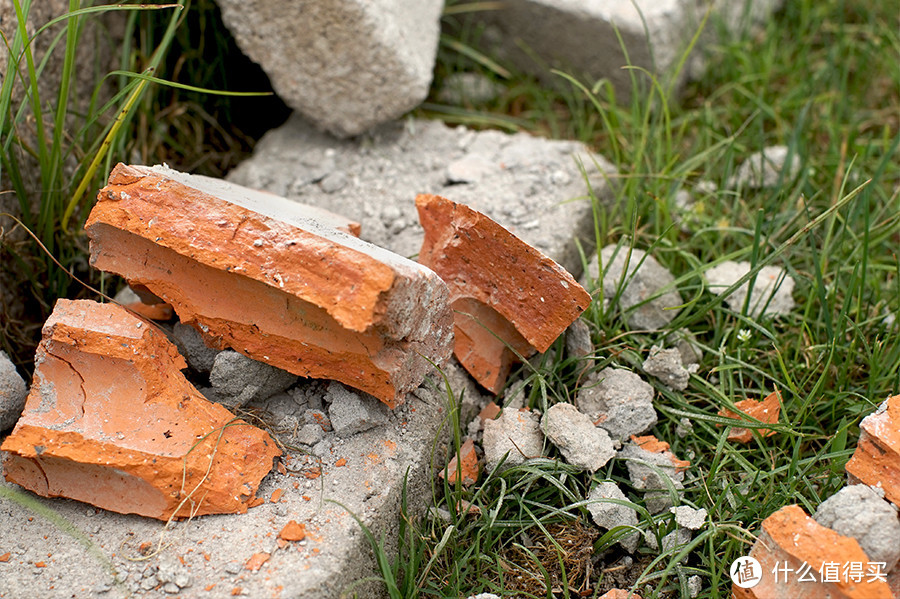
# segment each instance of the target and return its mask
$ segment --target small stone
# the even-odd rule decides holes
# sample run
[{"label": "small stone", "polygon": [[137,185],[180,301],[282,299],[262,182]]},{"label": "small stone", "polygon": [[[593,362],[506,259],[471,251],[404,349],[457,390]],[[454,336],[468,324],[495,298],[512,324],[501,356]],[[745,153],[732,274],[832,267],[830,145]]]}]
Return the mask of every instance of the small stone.
[{"label": "small stone", "polygon": [[506,409],[498,419],[484,421],[483,446],[485,454],[486,465],[489,471],[493,471],[502,460],[505,467],[510,467],[523,464],[527,459],[541,457],[543,449],[543,435],[540,429],[540,419],[539,415],[526,409],[518,410],[512,410]]},{"label": "small stone", "polygon": [[686,417],[682,417],[676,426],[675,431],[676,435],[680,438],[683,438],[689,434],[693,431],[693,425],[691,421]]},{"label": "small stone", "polygon": [[689,577],[687,581],[689,593],[691,598],[692,599],[696,598],[702,590],[702,578],[698,575],[694,575]]},{"label": "small stone", "polygon": [[847,486],[822,503],[813,516],[818,523],[844,536],[855,538],[872,562],[885,562],[884,572],[890,572],[900,559],[900,523],[896,509],[865,484]]},{"label": "small stone", "polygon": [[348,184],[348,180],[346,174],[340,171],[334,171],[325,176],[320,182],[319,185],[325,193],[331,194],[341,190]]},{"label": "small stone", "polygon": [[461,72],[451,74],[445,78],[438,92],[438,100],[444,103],[460,106],[465,105],[478,105],[487,103],[492,101],[506,89],[501,83],[497,82],[482,74],[473,72]]},{"label": "small stone", "polygon": [[[610,530],[619,526],[637,526],[638,522],[637,512],[631,507],[603,500],[612,499],[628,501],[627,497],[615,483],[606,481],[598,484],[590,491],[587,497],[588,502],[586,506],[595,524],[604,530]],[[636,531],[619,538],[618,543],[630,553],[635,551],[640,539],[640,534]]]},{"label": "small stone", "polygon": [[679,312],[678,306],[682,305],[683,301],[678,290],[674,286],[674,276],[652,256],[640,249],[608,245],[601,250],[598,258],[602,261],[605,272],[601,279],[600,264],[596,255],[589,263],[586,275],[588,281],[597,280],[599,288],[603,290],[604,298],[614,299],[618,292],[618,306],[625,316],[630,328],[634,330],[658,330],[666,327]]},{"label": "small stone", "polygon": [[632,437],[632,442],[625,445],[619,453],[617,458],[625,460],[630,479],[635,489],[645,491],[645,501],[648,511],[655,514],[671,507],[673,503],[670,489],[674,488],[676,493],[683,489],[684,471],[690,463],[678,459],[670,452],[668,444],[658,441],[654,436]]},{"label": "small stone", "polygon": [[584,382],[577,395],[577,405],[579,410],[588,415],[597,426],[607,431],[613,440],[624,441],[632,435],[643,433],[656,424],[657,417],[653,404],[653,388],[636,374],[624,369],[608,367],[597,373],[591,374]]},{"label": "small stone", "polygon": [[699,530],[705,523],[707,515],[707,511],[703,508],[695,509],[688,506],[678,506],[669,509],[674,514],[676,524],[682,527],[692,530]]},{"label": "small stone", "polygon": [[578,360],[577,370],[580,375],[593,368],[595,362],[591,357],[594,352],[594,348],[589,327],[586,321],[581,318],[574,320],[566,331],[565,341],[566,351],[569,357]]},{"label": "small stone", "polygon": [[235,575],[239,574],[243,569],[243,564],[236,561],[228,562],[224,567],[225,571],[230,574]]},{"label": "small stone", "polygon": [[[691,531],[685,528],[678,527],[674,530],[663,537],[661,541],[661,549],[663,553],[670,552],[674,555],[678,553],[684,545],[690,542],[692,536]],[[690,555],[685,555],[682,559],[680,563],[684,563]]]},{"label": "small stone", "polygon": [[[748,188],[756,189],[774,187],[780,182],[787,184],[794,180],[800,172],[800,159],[796,152],[791,153],[788,147],[781,145],[767,147],[761,151],[751,155],[740,165],[735,173],[728,181],[728,187],[733,189]],[[785,169],[789,154],[791,154],[791,160]]]},{"label": "small stone", "polygon": [[210,373],[210,382],[225,406],[231,409],[239,408],[251,401],[265,399],[274,394],[282,392],[298,380],[298,376],[252,359],[235,351],[227,350],[217,355]]},{"label": "small stone", "polygon": [[325,435],[325,431],[323,431],[321,426],[317,424],[305,424],[300,428],[295,437],[295,439],[298,443],[309,446],[313,446],[322,440]]},{"label": "small stone", "polygon": [[382,403],[367,395],[352,391],[338,382],[331,382],[328,387],[327,396],[331,398],[328,412],[332,426],[339,437],[347,437],[388,423],[387,408]]},{"label": "small stone", "polygon": [[15,424],[24,409],[27,395],[26,383],[18,373],[14,365],[5,352],[0,351],[0,432],[10,428]]},{"label": "small stone", "polygon": [[703,351],[696,338],[688,329],[680,329],[668,335],[666,339],[666,344],[675,347],[681,355],[683,365],[687,368],[691,365],[695,364],[699,365],[703,357]]},{"label": "small stone", "polygon": [[163,584],[163,591],[169,594],[177,594],[181,589],[177,584],[173,582]]},{"label": "small stone", "polygon": [[[792,294],[795,283],[785,270],[774,266],[765,266],[757,273],[747,313],[754,318],[766,315],[776,316],[789,314],[795,305]],[[752,270],[749,262],[725,261],[705,273],[711,293],[720,294]],[[742,312],[747,296],[749,287],[748,280],[723,301],[735,312]]]},{"label": "small stone", "polygon": [[690,371],[684,368],[682,361],[682,356],[678,349],[671,348],[667,349],[653,345],[648,358],[643,362],[642,367],[646,373],[657,378],[667,387],[673,390],[683,391],[687,388],[690,377]]},{"label": "small stone", "polygon": [[596,472],[615,456],[616,452],[607,431],[594,425],[590,418],[569,403],[557,403],[550,407],[542,418],[541,426],[548,439],[558,448],[568,463],[592,472]]}]

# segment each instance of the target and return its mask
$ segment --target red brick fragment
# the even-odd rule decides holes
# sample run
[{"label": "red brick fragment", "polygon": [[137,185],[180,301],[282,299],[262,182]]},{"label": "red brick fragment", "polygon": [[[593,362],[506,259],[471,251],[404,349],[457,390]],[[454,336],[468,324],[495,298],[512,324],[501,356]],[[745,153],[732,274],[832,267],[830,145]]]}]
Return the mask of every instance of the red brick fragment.
[{"label": "red brick fragment", "polygon": [[253,572],[257,572],[270,558],[270,554],[265,552],[259,552],[252,555],[248,560],[245,565],[245,569]]},{"label": "red brick fragment", "polygon": [[599,599],[641,599],[641,597],[635,593],[625,590],[615,588],[608,591],[606,593],[599,597]]},{"label": "red brick fragment", "polygon": [[458,454],[452,458],[446,468],[439,473],[440,476],[447,479],[449,483],[455,484],[457,479],[457,471],[460,471],[462,478],[462,485],[469,486],[473,484],[478,480],[479,473],[478,457],[475,448],[474,443],[471,439],[464,442],[460,448]]},{"label": "red brick fragment", "polygon": [[[762,530],[749,555],[760,562],[762,574],[759,583],[750,589],[742,589],[734,584],[732,591],[735,599],[768,599],[779,597],[798,599],[818,599],[826,597],[833,599],[891,599],[891,592],[886,582],[875,580],[866,573],[868,558],[855,539],[843,536],[819,524],[805,513],[798,505],[790,505],[782,508],[763,521]],[[823,582],[819,570],[827,563],[836,563],[841,570],[845,564],[857,563],[862,564],[864,574],[858,582],[839,573],[836,582]],[[816,582],[800,581],[796,573],[805,562]],[[778,566],[791,569],[780,571],[791,573],[776,576],[773,572]]]},{"label": "red brick fragment", "polygon": [[502,388],[511,366],[520,356],[527,357],[536,351],[544,352],[590,304],[590,295],[560,266],[483,214],[439,196],[422,194],[415,198],[420,220],[426,236],[418,260],[433,270],[447,282],[454,311],[455,336],[455,354],[463,365],[481,385],[495,393]]},{"label": "red brick fragment", "polygon": [[480,412],[478,416],[481,421],[482,425],[487,420],[492,420],[497,418],[501,411],[500,407],[494,402],[490,400]]},{"label": "red brick fragment", "polygon": [[654,435],[638,436],[632,435],[630,438],[632,442],[648,452],[665,454],[675,467],[676,473],[686,471],[690,465],[690,461],[686,460],[680,460],[671,452],[669,443],[658,440]]},{"label": "red brick fragment", "polygon": [[183,377],[184,360],[160,330],[116,305],[60,299],[43,329],[43,337],[36,354],[34,381],[22,416],[2,446],[5,478],[45,497],[69,497],[113,511],[163,519],[205,514],[246,512],[250,498],[280,452],[267,433],[236,418],[221,405],[209,402]]},{"label": "red brick fragment", "polygon": [[442,363],[452,351],[452,318],[446,285],[427,268],[340,231],[319,212],[279,197],[211,179],[187,175],[162,167],[119,166],[111,173],[108,186],[102,189],[85,227],[91,240],[91,265],[143,285],[174,307],[182,322],[196,327],[212,347],[230,347],[253,358],[302,376],[333,379],[374,395],[392,407],[420,384],[434,363]]},{"label": "red brick fragment", "polygon": [[[781,394],[776,390],[761,401],[747,399],[736,402],[735,406],[741,414],[725,409],[720,410],[717,414],[729,418],[740,419],[744,414],[761,422],[775,424],[779,420],[781,405]],[[752,430],[741,427],[731,427],[727,435],[727,440],[743,443],[749,443],[753,438]],[[776,430],[760,428],[756,430],[763,436],[770,436],[775,434]]]},{"label": "red brick fragment", "polygon": [[0,563],[4,563],[9,561],[11,554],[10,552],[3,553],[5,554],[0,555]]},{"label": "red brick fragment", "polygon": [[124,305],[126,308],[149,320],[160,321],[167,321],[172,319],[174,315],[173,307],[166,303],[146,304],[142,302],[132,302]]},{"label": "red brick fragment", "polygon": [[305,525],[298,523],[295,520],[291,520],[285,525],[279,533],[278,537],[286,541],[296,542],[305,539],[306,535]]},{"label": "red brick fragment", "polygon": [[891,397],[877,410],[862,420],[860,425],[861,433],[857,448],[845,468],[850,475],[871,486],[883,488],[887,499],[895,504],[900,504],[900,394]]},{"label": "red brick fragment", "polygon": [[277,503],[281,500],[284,490],[280,488],[276,488],[272,493],[270,499],[271,503]]}]

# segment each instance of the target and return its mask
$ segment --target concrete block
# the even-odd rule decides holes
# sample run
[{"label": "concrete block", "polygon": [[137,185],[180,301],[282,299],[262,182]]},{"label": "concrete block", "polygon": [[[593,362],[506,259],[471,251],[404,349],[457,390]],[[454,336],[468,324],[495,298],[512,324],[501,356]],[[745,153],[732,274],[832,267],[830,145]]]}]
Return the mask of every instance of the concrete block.
[{"label": "concrete block", "polygon": [[210,374],[210,383],[213,389],[220,398],[220,403],[232,410],[243,406],[253,400],[262,400],[285,390],[298,380],[298,376],[230,350],[225,350],[216,355]]},{"label": "concrete block", "polygon": [[387,423],[388,419],[385,406],[376,401],[371,397],[362,396],[348,389],[339,383],[333,381],[328,387],[326,401],[330,398],[330,404],[328,412],[331,425],[339,437],[347,437]]},{"label": "concrete block", "polygon": [[647,359],[643,362],[642,367],[646,373],[659,379],[667,388],[681,392],[687,388],[690,377],[691,371],[696,371],[696,364],[689,369],[684,367],[682,360],[682,353],[676,348],[664,348],[653,345]]},{"label": "concrete block", "polygon": [[[764,266],[757,274],[748,307],[748,314],[755,319],[765,315],[776,316],[789,314],[795,305],[792,294],[795,283],[793,279],[784,269],[773,266]],[[728,288],[749,272],[751,268],[749,262],[726,261],[708,270],[705,274],[711,292],[720,295]],[[737,312],[742,311],[748,295],[749,285],[745,282],[723,301],[731,309]]]},{"label": "concrete block", "polygon": [[281,453],[267,433],[237,419],[223,407],[207,402],[179,372],[186,364],[175,348],[159,330],[115,304],[99,304],[89,300],[72,301],[60,299],[43,328],[43,337],[36,354],[34,382],[22,417],[2,446],[5,478],[45,497],[69,497],[113,511],[165,520],[196,515],[245,512],[262,478],[272,469],[273,459]]},{"label": "concrete block", "polygon": [[[624,69],[629,64],[662,76],[665,84],[697,30],[710,3],[687,0],[521,0],[504,4],[502,10],[483,12],[485,19],[497,29],[485,35],[494,51],[520,68],[537,76],[547,83],[560,83],[561,79],[550,72],[550,68],[560,69],[586,81],[589,87],[600,78],[611,81],[618,98],[626,102],[632,93],[631,75],[635,76],[643,89],[649,89],[647,76]],[[703,69],[702,49],[716,42],[716,23],[722,23],[726,31],[733,35],[768,16],[781,5],[781,0],[757,0],[753,2],[718,0],[713,3],[712,20],[676,83],[680,84]]]},{"label": "concrete block", "polygon": [[575,406],[567,403],[557,403],[550,407],[541,419],[541,427],[547,437],[560,451],[569,464],[594,472],[602,467],[617,454],[608,433],[604,429],[596,427],[588,416],[579,411]]},{"label": "concrete block", "polygon": [[302,113],[319,127],[341,137],[356,135],[380,123],[393,119],[414,108],[426,97],[431,82],[440,31],[439,21],[444,2],[438,0],[404,3],[393,0],[302,1],[285,3],[278,0],[218,0],[224,22],[242,50],[266,72],[276,92],[288,105]]},{"label": "concrete block", "polygon": [[[610,163],[578,142],[540,139],[522,132],[511,135],[496,131],[475,131],[462,127],[449,127],[437,121],[412,120],[384,125],[360,139],[340,141],[317,132],[295,117],[280,128],[267,133],[255,148],[253,157],[240,165],[228,176],[231,181],[340,213],[362,224],[361,238],[405,256],[415,256],[422,246],[423,234],[412,199],[422,193],[441,195],[482,213],[577,276],[583,268],[575,238],[586,248],[592,247],[594,238],[592,205],[587,190],[588,182],[600,202],[612,202],[612,193],[604,177],[616,172]],[[328,193],[306,173],[310,170],[345,173],[349,182],[339,193]],[[458,161],[476,161],[482,165],[484,173],[466,184],[452,182],[447,169]]]},{"label": "concrete block", "polygon": [[7,430],[14,425],[23,411],[28,393],[25,381],[18,373],[15,366],[4,351],[0,351],[0,431]]},{"label": "concrete block", "polygon": [[704,508],[696,509],[687,506],[678,506],[669,509],[674,515],[675,522],[679,526],[691,530],[699,530],[705,524],[707,516],[707,512]]},{"label": "concrete block", "polygon": [[212,370],[216,357],[220,350],[207,346],[202,335],[193,327],[177,322],[173,327],[172,338],[179,350],[185,358],[189,366],[197,372],[208,373]]},{"label": "concrete block", "polygon": [[613,440],[624,441],[630,437],[647,431],[656,423],[657,417],[653,404],[654,389],[636,374],[625,369],[608,367],[598,373],[589,375],[578,392],[576,399],[579,410],[588,415],[597,426],[607,431]]},{"label": "concrete block", "polygon": [[[614,482],[604,481],[593,487],[586,498],[588,502],[586,506],[595,524],[603,529],[608,530],[621,526],[637,526],[638,522],[637,511],[628,506],[604,500],[612,499],[627,501],[629,500]],[[636,531],[620,537],[618,543],[630,553],[635,551],[642,535]]]},{"label": "concrete block", "polygon": [[870,561],[884,562],[884,572],[891,572],[900,558],[900,521],[898,517],[897,509],[866,484],[846,486],[821,504],[812,517],[820,524],[844,536],[856,539]]},{"label": "concrete block", "polygon": [[110,176],[110,183],[100,193],[86,225],[91,242],[91,265],[138,281],[173,305],[182,322],[199,328],[208,344],[218,348],[229,346],[247,356],[301,376],[335,379],[370,393],[394,407],[407,392],[417,387],[433,363],[443,363],[451,352],[452,320],[446,284],[427,268],[338,230],[338,217],[325,221],[319,212],[275,196],[219,181],[180,173],[164,167],[129,167],[119,164]]},{"label": "concrete block", "polygon": [[540,415],[526,409],[514,410],[506,409],[497,419],[484,421],[483,446],[487,469],[492,472],[502,461],[505,468],[523,464],[529,459],[542,456],[544,437],[540,428]]},{"label": "concrete block", "polygon": [[603,290],[604,298],[612,301],[618,293],[618,306],[631,328],[637,330],[655,330],[665,328],[680,311],[676,308],[684,302],[674,284],[673,275],[653,257],[642,250],[625,246],[610,245],[603,248],[598,259],[596,255],[591,258],[584,282],[590,288],[591,281],[597,280],[597,287]]},{"label": "concrete block", "polygon": [[454,312],[455,356],[481,385],[496,394],[502,389],[511,366],[519,356],[527,358],[536,351],[544,352],[590,304],[592,298],[563,268],[483,214],[439,196],[422,194],[415,199],[425,237],[419,255],[419,262],[432,269],[447,283]]}]

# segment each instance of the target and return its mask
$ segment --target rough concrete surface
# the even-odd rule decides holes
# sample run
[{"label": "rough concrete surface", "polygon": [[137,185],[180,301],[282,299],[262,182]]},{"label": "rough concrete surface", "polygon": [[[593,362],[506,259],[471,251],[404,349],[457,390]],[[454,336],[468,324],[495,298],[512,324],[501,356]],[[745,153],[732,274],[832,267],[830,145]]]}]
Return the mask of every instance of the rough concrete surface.
[{"label": "rough concrete surface", "polygon": [[619,452],[617,458],[625,460],[630,479],[635,489],[645,491],[645,503],[648,510],[654,514],[669,508],[673,505],[672,488],[677,494],[683,487],[684,473],[678,470],[672,459],[672,454],[668,452],[659,452],[649,451],[633,443],[628,443]]},{"label": "rough concrete surface", "polygon": [[573,405],[566,403],[557,403],[550,407],[541,419],[541,427],[547,437],[560,451],[569,464],[594,472],[603,467],[616,453],[609,435],[606,430],[596,427],[588,416],[581,412]]},{"label": "rough concrete surface", "polygon": [[340,136],[356,135],[375,125],[396,118],[417,106],[426,96],[431,82],[439,35],[439,21],[443,5],[442,0],[428,0],[406,4],[397,0],[343,0],[284,2],[277,0],[218,0],[224,22],[245,54],[259,64],[269,77],[276,92],[288,105],[304,114],[320,127]]},{"label": "rough concrete surface", "polygon": [[339,437],[348,437],[353,435],[387,423],[389,419],[389,410],[376,399],[366,394],[355,392],[337,382],[330,382],[325,400],[330,403],[328,411],[332,428]]},{"label": "rough concrete surface", "polygon": [[[415,509],[422,509],[430,496],[430,448],[446,415],[446,398],[431,389],[444,384],[435,375],[412,394],[405,405],[391,412],[388,423],[342,440],[329,432],[321,458],[288,449],[285,468],[276,468],[262,483],[257,496],[267,501],[241,515],[205,516],[178,523],[164,531],[164,523],[149,519],[106,512],[72,500],[28,497],[58,514],[83,534],[115,569],[118,579],[104,567],[103,560],[31,509],[5,499],[0,500],[0,554],[10,551],[10,561],[0,564],[0,595],[11,599],[88,597],[118,598],[133,595],[150,598],[169,597],[163,563],[184,560],[184,571],[172,573],[172,585],[190,579],[178,595],[185,598],[268,597],[302,597],[306,599],[335,599],[351,582],[374,573],[375,564],[360,528],[344,508],[330,501],[340,501],[370,527],[377,537],[388,530],[388,552],[394,550],[402,484],[408,471],[408,497],[417,499]],[[277,534],[291,519],[306,525],[307,539],[279,547]],[[456,393],[474,393],[461,368],[451,364],[444,368]],[[361,597],[380,597],[384,588],[371,584],[356,588]],[[141,544],[150,543],[154,552],[162,540],[161,554],[139,561]],[[260,552],[270,554],[256,572],[246,568],[247,561]],[[4,491],[18,489],[15,485],[0,481]],[[309,382],[321,392],[321,382]],[[303,396],[303,381],[295,388]],[[270,501],[279,489],[278,501]]]},{"label": "rough concrete surface", "polygon": [[[757,273],[748,308],[748,314],[754,318],[758,318],[762,315],[776,316],[789,314],[795,305],[792,294],[795,283],[792,277],[783,269],[773,266],[765,266]],[[705,273],[711,293],[721,294],[750,271],[750,262],[725,261]],[[734,311],[742,311],[749,289],[748,280],[723,301]]]},{"label": "rough concrete surface", "polygon": [[0,432],[9,429],[16,423],[24,407],[27,394],[27,387],[25,382],[18,373],[14,365],[5,352],[0,351]]},{"label": "rough concrete surface", "polygon": [[643,362],[642,367],[646,373],[658,379],[668,388],[680,391],[686,389],[689,381],[691,372],[697,369],[696,363],[685,369],[682,360],[682,352],[676,348],[664,348],[653,345],[647,359]]},{"label": "rough concrete surface", "polygon": [[[655,330],[664,328],[679,313],[676,307],[684,303],[674,283],[674,276],[652,256],[642,250],[625,246],[608,245],[601,250],[599,258],[595,254],[589,263],[584,284],[589,285],[591,281],[597,280],[597,287],[603,289],[604,297],[613,300],[618,293],[618,307],[623,312],[630,328],[638,330]],[[603,272],[601,273],[601,259]]]},{"label": "rough concrete surface", "polygon": [[527,409],[517,410],[505,409],[499,418],[485,421],[482,441],[487,469],[492,472],[502,462],[505,467],[510,467],[522,464],[529,459],[542,456],[544,437],[540,428],[540,415]]},{"label": "rough concrete surface", "polygon": [[[607,79],[614,85],[618,97],[626,101],[632,89],[631,77],[636,76],[639,82],[649,83],[646,78],[622,68],[629,64],[646,69],[653,73],[670,74],[701,22],[709,3],[690,0],[522,0],[503,4],[502,10],[482,12],[487,21],[497,28],[497,32],[487,32],[497,53],[515,63],[517,67],[538,76],[546,82],[561,81],[548,67],[558,68],[585,80],[589,87],[600,78]],[[679,77],[682,82],[689,76],[694,76],[703,68],[702,53],[716,42],[716,23],[722,23],[732,35],[768,16],[781,4],[781,0],[759,0],[752,2],[718,0],[713,2],[712,19]],[[628,61],[623,53],[623,46],[628,55]]]},{"label": "rough concrete surface", "polygon": [[[463,127],[451,128],[437,121],[411,120],[387,124],[358,139],[340,141],[318,132],[296,117],[265,135],[256,147],[253,157],[240,165],[227,177],[232,181],[336,212],[361,223],[361,238],[410,258],[421,249],[423,235],[413,202],[419,193],[435,194],[466,205],[485,214],[577,276],[582,270],[581,258],[573,238],[578,237],[587,248],[594,237],[592,209],[585,182],[576,160],[583,164],[595,194],[603,201],[612,198],[602,174],[615,172],[611,165],[578,142],[545,140],[523,133],[511,135],[496,131],[477,132]],[[321,186],[325,177],[339,177],[345,182],[341,188],[330,192]],[[473,166],[463,180],[450,174],[463,163]]]},{"label": "rough concrete surface", "polygon": [[657,417],[653,404],[654,389],[636,374],[625,369],[608,367],[597,373],[589,375],[582,385],[576,397],[578,409],[589,416],[597,426],[606,430],[612,439],[622,441],[648,430],[656,423]]},{"label": "rough concrete surface", "polygon": [[298,376],[255,360],[232,350],[225,350],[216,355],[210,374],[210,382],[221,403],[230,409],[238,408],[253,400],[261,400],[285,390],[298,380]]},{"label": "rough concrete surface", "polygon": [[884,562],[884,572],[890,572],[895,566],[900,558],[900,522],[898,518],[897,509],[867,485],[861,484],[845,487],[819,505],[813,517],[818,523],[844,536],[855,538],[871,561]]},{"label": "rough concrete surface", "polygon": [[[587,497],[588,502],[586,506],[595,524],[601,528],[609,530],[619,526],[637,526],[638,522],[637,512],[629,506],[604,500],[611,499],[626,501],[629,500],[614,482],[601,482],[591,489]],[[620,538],[618,543],[630,553],[635,551],[640,540],[640,534],[636,531]]]},{"label": "rough concrete surface", "polygon": [[178,322],[174,324],[171,337],[191,368],[199,372],[208,373],[212,370],[216,357],[221,351],[207,346],[201,335],[194,327]]},{"label": "rough concrete surface", "polygon": [[704,508],[696,509],[689,506],[678,506],[669,509],[674,515],[675,522],[680,526],[692,530],[697,530],[702,527],[706,520],[707,512]]}]

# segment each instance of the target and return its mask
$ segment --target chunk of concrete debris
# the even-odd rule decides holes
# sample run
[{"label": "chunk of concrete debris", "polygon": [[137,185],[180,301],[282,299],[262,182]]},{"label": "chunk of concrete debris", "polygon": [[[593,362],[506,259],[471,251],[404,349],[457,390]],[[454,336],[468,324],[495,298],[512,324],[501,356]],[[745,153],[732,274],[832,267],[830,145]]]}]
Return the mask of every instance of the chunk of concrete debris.
[{"label": "chunk of concrete debris", "polygon": [[703,351],[695,336],[687,329],[680,329],[669,334],[666,339],[666,344],[675,347],[680,352],[682,360],[682,364],[687,368],[694,364],[699,365],[703,357]]},{"label": "chunk of concrete debris", "polygon": [[456,340],[454,351],[460,362],[481,385],[496,394],[502,389],[512,364],[519,357],[527,357],[536,351],[544,352],[590,304],[590,296],[567,271],[486,216],[468,207],[438,196],[422,194],[415,199],[425,236],[418,260],[435,271],[448,285],[453,308]]},{"label": "chunk of concrete debris", "polygon": [[[688,528],[678,527],[664,536],[661,540],[661,551],[664,553],[668,552],[674,555],[680,552],[683,547],[691,541],[692,533]],[[688,559],[686,554],[679,563],[683,563]]]},{"label": "chunk of concrete debris", "polygon": [[[776,390],[760,401],[748,398],[735,403],[735,406],[740,413],[739,414],[727,409],[720,410],[718,414],[727,418],[749,420],[741,417],[745,415],[764,423],[776,424],[779,420],[781,405],[781,394]],[[731,427],[727,435],[727,440],[743,443],[749,443],[753,438],[753,430],[743,427]],[[760,427],[756,432],[765,437],[774,435],[777,431]]]},{"label": "chunk of concrete debris", "polygon": [[900,505],[900,395],[896,395],[883,402],[875,412],[864,418],[860,424],[861,433],[857,448],[845,467],[846,471],[855,479],[873,487],[883,489],[886,498],[896,505]]},{"label": "chunk of concrete debris", "polygon": [[690,369],[684,368],[681,352],[675,348],[664,348],[654,345],[651,349],[648,358],[643,362],[642,367],[646,373],[657,378],[669,389],[681,391],[687,388],[691,372],[696,370],[696,364]]},{"label": "chunk of concrete debris", "polygon": [[[417,106],[427,95],[432,76],[440,32],[440,20],[443,3],[438,0],[426,0],[407,5],[367,0],[321,0],[311,3],[285,3],[278,0],[258,0],[250,4],[239,0],[219,0],[223,20],[243,52],[263,68],[280,98],[321,128],[341,137],[357,135],[378,124],[399,117]],[[315,32],[320,35],[304,35],[297,32]]]},{"label": "chunk of concrete debris", "polygon": [[437,95],[439,102],[456,105],[475,105],[484,104],[492,101],[505,91],[505,86],[480,73],[470,72],[461,72],[451,74],[444,79]]},{"label": "chunk of concrete debris", "polygon": [[162,332],[117,305],[59,299],[43,330],[43,337],[36,356],[34,381],[23,416],[3,445],[5,478],[45,497],[64,496],[121,513],[133,513],[164,520],[204,514],[245,512],[262,478],[271,470],[275,456],[281,455],[273,440],[263,431],[237,419],[223,407],[206,401],[179,371],[187,365]]},{"label": "chunk of concrete debris", "polygon": [[898,517],[897,509],[867,485],[859,484],[845,487],[819,505],[812,517],[820,524],[844,536],[855,538],[871,562],[884,562],[884,572],[891,572],[900,558],[900,521]]},{"label": "chunk of concrete debris", "polygon": [[542,418],[541,426],[546,436],[560,451],[568,463],[592,472],[596,472],[615,456],[616,452],[607,431],[594,425],[589,417],[570,404],[562,402],[550,407]]},{"label": "chunk of concrete debris", "polygon": [[416,389],[434,363],[442,364],[452,350],[452,318],[446,285],[429,269],[344,233],[303,206],[275,196],[207,178],[188,175],[163,167],[119,166],[114,169],[85,226],[91,241],[91,265],[138,281],[173,305],[183,323],[198,327],[209,344],[217,348],[232,347],[247,356],[301,376],[335,379],[372,394],[392,407],[401,402],[406,392]]},{"label": "chunk of concrete debris", "polygon": [[570,325],[566,331],[565,342],[566,350],[568,357],[578,359],[577,370],[580,376],[594,367],[594,361],[592,357],[594,349],[589,326],[583,319],[578,318]]},{"label": "chunk of concrete debris", "polygon": [[232,350],[224,350],[216,356],[210,374],[210,383],[223,405],[232,410],[243,406],[251,401],[265,399],[288,388],[298,380],[297,376],[268,364],[260,362]]},{"label": "chunk of concrete debris", "polygon": [[348,437],[358,433],[388,423],[388,418],[385,406],[369,397],[362,396],[339,383],[333,381],[328,387],[326,401],[330,401],[328,413],[333,428],[338,437]]},{"label": "chunk of concrete debris", "polygon": [[[642,250],[625,246],[609,245],[602,249],[598,257],[594,256],[588,266],[586,277],[587,281],[596,280],[598,288],[603,290],[604,298],[614,299],[618,294],[618,306],[626,319],[630,328],[636,330],[658,330],[666,327],[677,315],[683,302],[681,295],[674,286],[674,276],[652,256]],[[601,261],[604,270],[601,277]]]},{"label": "chunk of concrete debris", "polygon": [[0,351],[0,432],[9,429],[14,425],[23,411],[28,393],[25,381],[18,373],[14,365],[5,352]]},{"label": "chunk of concrete debris", "polygon": [[[736,584],[731,588],[735,599],[768,599],[774,597],[788,597],[800,599],[818,599],[826,596],[835,599],[889,599],[893,596],[883,577],[872,576],[871,568],[876,568],[855,539],[844,536],[819,524],[811,518],[798,505],[788,505],[763,520],[761,532],[748,555],[759,562],[762,571],[754,574],[760,578],[759,583],[751,588],[741,588]],[[824,582],[822,574],[816,570],[824,564],[837,564],[838,572],[834,582]],[[856,563],[860,564],[862,576],[857,579],[846,576],[845,567]],[[803,564],[807,564],[812,581],[796,574]],[[790,575],[782,576],[770,575],[779,567]]]},{"label": "chunk of concrete debris", "polygon": [[748,157],[738,168],[734,175],[728,180],[728,187],[733,189],[748,188],[754,189],[775,187],[779,182],[788,183],[796,178],[800,170],[800,159],[796,152],[791,152],[788,147],[781,145],[768,147]]},{"label": "chunk of concrete debris", "polygon": [[450,461],[445,469],[439,472],[440,477],[445,479],[451,484],[455,484],[459,473],[462,486],[470,486],[478,481],[479,474],[478,457],[474,443],[471,439],[464,442],[460,447],[458,452]]},{"label": "chunk of concrete debris", "polygon": [[618,457],[625,460],[631,482],[635,489],[645,491],[644,499],[648,511],[655,514],[673,506],[672,492],[679,493],[683,488],[684,472],[691,462],[678,459],[669,449],[669,444],[658,440],[652,435],[640,437],[632,436],[632,442],[625,445],[619,452]]},{"label": "chunk of concrete debris", "polygon": [[[765,315],[777,316],[789,314],[795,305],[792,295],[795,282],[785,270],[774,266],[765,266],[757,273],[748,307],[748,314],[755,319]],[[710,292],[720,295],[728,288],[752,270],[749,262],[740,262],[726,261],[705,272]],[[737,312],[742,311],[748,296],[749,281],[743,284],[724,300],[727,306]]]},{"label": "chunk of concrete debris", "polygon": [[576,400],[579,410],[589,416],[597,426],[607,431],[613,440],[623,441],[634,435],[646,432],[657,422],[657,416],[652,402],[654,393],[653,388],[636,374],[627,370],[619,368],[607,367],[598,373],[589,375],[578,392]]},{"label": "chunk of concrete debris", "polygon": [[210,347],[206,344],[202,335],[193,327],[177,322],[173,327],[172,338],[179,350],[185,358],[189,366],[194,370],[201,373],[208,373],[212,370],[216,357],[221,350]]},{"label": "chunk of concrete debris", "polygon": [[[628,498],[614,482],[604,481],[593,487],[587,497],[588,502],[586,506],[595,524],[602,529],[609,530],[621,526],[629,526],[636,527],[638,523],[637,512],[631,507],[607,500],[611,499],[626,502]],[[618,543],[630,553],[635,551],[640,540],[640,533],[635,531],[619,538]]]},{"label": "chunk of concrete debris", "polygon": [[487,469],[492,472],[502,461],[505,467],[510,467],[523,464],[528,459],[539,457],[543,454],[543,435],[540,429],[540,415],[527,409],[515,410],[506,409],[498,418],[491,420],[486,420],[484,424],[483,445]]},{"label": "chunk of concrete debris", "polygon": [[689,506],[679,506],[670,508],[670,512],[674,514],[674,518],[677,525],[692,530],[699,530],[705,523],[707,515],[707,511],[702,508],[696,509]]}]

